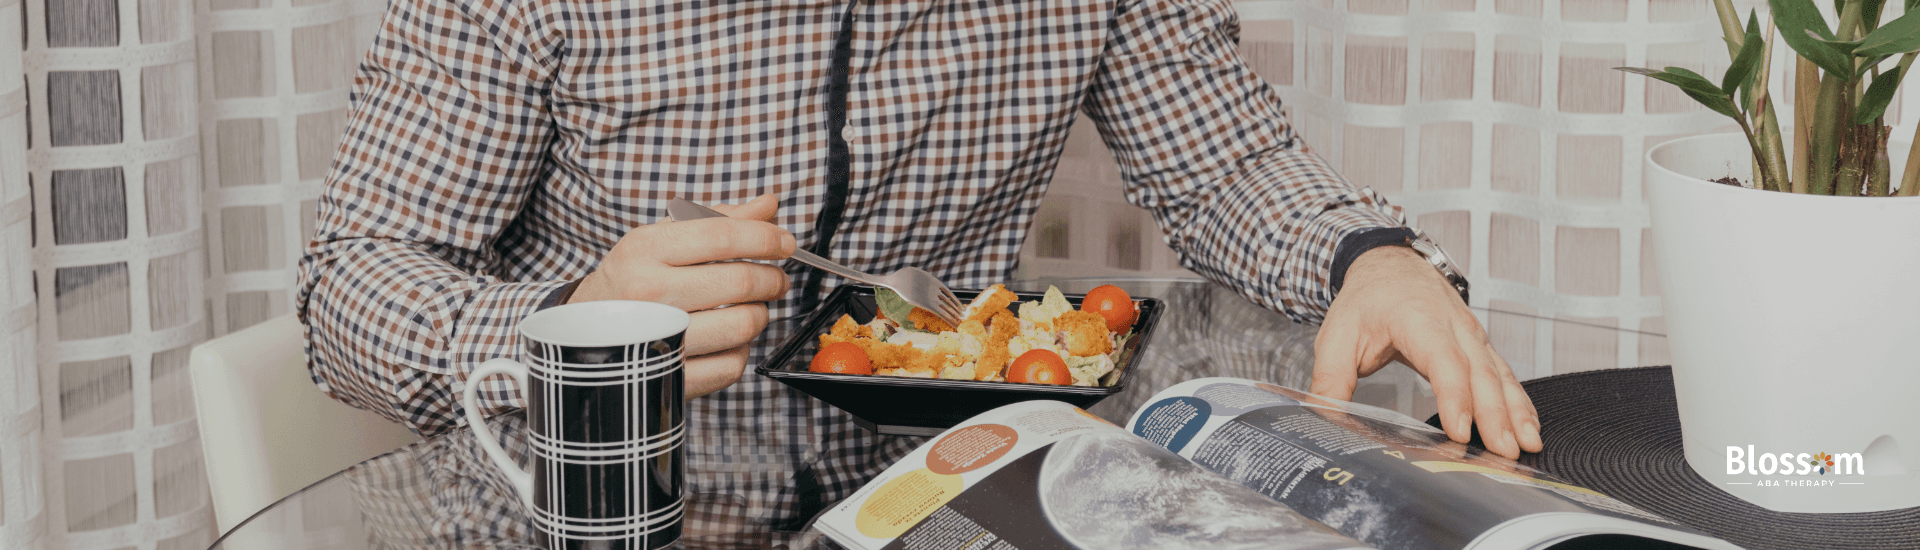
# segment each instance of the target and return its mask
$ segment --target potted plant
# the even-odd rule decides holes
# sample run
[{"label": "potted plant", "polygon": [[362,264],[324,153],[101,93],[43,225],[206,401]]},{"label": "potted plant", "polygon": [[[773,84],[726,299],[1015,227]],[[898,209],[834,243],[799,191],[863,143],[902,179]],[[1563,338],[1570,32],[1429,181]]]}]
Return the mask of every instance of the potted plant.
[{"label": "potted plant", "polygon": [[[1729,0],[1715,0],[1732,63],[1718,81],[1675,66],[1660,70],[1620,68],[1672,84],[1711,110],[1735,119],[1743,133],[1699,136],[1667,142],[1648,151],[1646,174],[1685,454],[1692,468],[1710,483],[1759,506],[1786,512],[1866,512],[1920,506],[1920,330],[1920,157],[1907,144],[1891,147],[1884,114],[1920,49],[1920,0],[1905,0],[1903,15],[1882,23],[1885,0],[1835,0],[1838,24],[1830,24],[1811,0],[1770,0],[1771,22],[1762,35],[1761,14],[1750,12],[1743,26]],[[1773,45],[1784,41],[1797,56],[1791,126],[1782,125],[1766,84]]]}]

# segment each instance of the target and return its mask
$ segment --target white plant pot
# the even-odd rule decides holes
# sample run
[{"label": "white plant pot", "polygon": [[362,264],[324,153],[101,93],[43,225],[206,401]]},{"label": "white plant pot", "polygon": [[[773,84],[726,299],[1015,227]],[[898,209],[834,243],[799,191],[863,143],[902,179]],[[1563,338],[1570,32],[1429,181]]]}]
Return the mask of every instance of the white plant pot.
[{"label": "white plant pot", "polygon": [[[1645,170],[1685,453],[1688,463],[1707,481],[1746,501],[1774,511],[1829,513],[1879,511],[1920,506],[1920,197],[1876,198],[1815,196],[1745,189],[1706,181],[1730,175],[1748,181],[1752,171],[1748,144],[1741,134],[1716,134],[1669,141],[1649,150]],[[1799,473],[1800,454],[1836,454],[1860,453],[1866,472]],[[1750,473],[1753,467],[1777,463],[1781,452],[1792,455],[1794,473]],[[1908,147],[1890,146],[1896,182]],[[1744,472],[1731,474],[1737,457]]]}]

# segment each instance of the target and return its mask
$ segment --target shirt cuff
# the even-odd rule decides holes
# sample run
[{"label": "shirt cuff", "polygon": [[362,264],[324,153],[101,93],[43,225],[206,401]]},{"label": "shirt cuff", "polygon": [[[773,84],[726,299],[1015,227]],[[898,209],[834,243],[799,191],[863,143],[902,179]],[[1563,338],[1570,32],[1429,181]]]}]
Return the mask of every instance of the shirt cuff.
[{"label": "shirt cuff", "polygon": [[585,279],[581,279],[572,281],[552,291],[538,306],[535,311],[541,311],[559,305],[567,303],[571,296]]},{"label": "shirt cuff", "polygon": [[1368,251],[1383,246],[1409,246],[1415,235],[1411,229],[1403,227],[1379,227],[1352,232],[1345,236],[1337,245],[1328,280],[1332,293],[1337,296],[1344,283],[1344,278],[1351,265],[1359,256]]}]

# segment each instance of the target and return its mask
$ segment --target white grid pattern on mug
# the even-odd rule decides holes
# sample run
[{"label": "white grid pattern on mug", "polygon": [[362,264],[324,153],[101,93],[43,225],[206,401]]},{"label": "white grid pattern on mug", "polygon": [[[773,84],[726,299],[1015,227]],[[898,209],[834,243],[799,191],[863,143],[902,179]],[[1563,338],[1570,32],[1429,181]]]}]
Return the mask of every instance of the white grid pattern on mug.
[{"label": "white grid pattern on mug", "polygon": [[[567,442],[553,436],[563,431],[558,422],[564,418],[561,399],[545,399],[541,404],[546,424],[527,433],[528,448],[535,460],[592,465],[621,462],[630,490],[626,494],[628,517],[588,519],[559,516],[565,484],[559,467],[544,468],[545,499],[532,511],[532,519],[553,546],[561,540],[621,540],[655,533],[682,520],[685,498],[653,511],[649,487],[655,483],[646,460],[678,449],[685,441],[685,417],[658,435],[642,436],[644,412],[655,407],[642,391],[645,381],[671,376],[683,363],[682,348],[651,349],[654,342],[627,344],[620,352],[629,359],[618,363],[576,364],[559,361],[566,346],[534,341],[542,353],[526,355],[527,381],[555,385],[624,385],[626,399],[621,408],[632,418],[626,422],[622,442]],[[560,378],[590,378],[603,380],[584,384]],[[562,445],[592,449],[561,449]],[[569,367],[592,369],[590,374]]]}]

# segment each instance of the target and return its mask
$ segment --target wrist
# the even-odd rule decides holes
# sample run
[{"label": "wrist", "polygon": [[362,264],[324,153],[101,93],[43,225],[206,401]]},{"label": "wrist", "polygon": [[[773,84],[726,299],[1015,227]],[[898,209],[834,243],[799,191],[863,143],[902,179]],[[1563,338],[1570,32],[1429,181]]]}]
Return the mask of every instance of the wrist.
[{"label": "wrist", "polygon": [[599,272],[596,270],[585,277],[578,279],[555,293],[559,296],[559,303],[564,304],[594,301],[600,299],[596,297],[599,285],[597,284]]},{"label": "wrist", "polygon": [[1411,252],[1408,244],[1416,235],[1410,228],[1397,227],[1378,227],[1350,232],[1342,238],[1337,246],[1328,274],[1328,293],[1336,297],[1346,285],[1355,264],[1360,257],[1376,250],[1396,248]]}]

